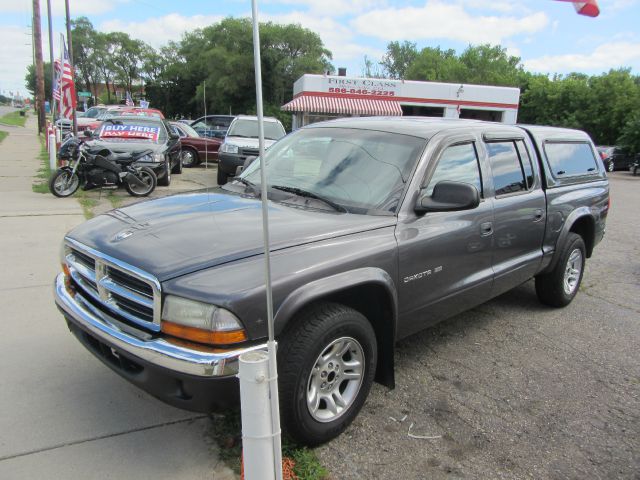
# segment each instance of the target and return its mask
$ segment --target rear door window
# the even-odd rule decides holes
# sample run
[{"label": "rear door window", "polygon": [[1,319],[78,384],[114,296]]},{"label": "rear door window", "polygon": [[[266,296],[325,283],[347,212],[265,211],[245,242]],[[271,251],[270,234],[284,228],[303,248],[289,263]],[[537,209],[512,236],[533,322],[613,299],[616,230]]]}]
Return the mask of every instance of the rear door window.
[{"label": "rear door window", "polygon": [[557,178],[562,178],[572,176],[594,174],[597,170],[596,159],[594,155],[590,144],[586,142],[547,142],[544,146],[546,156],[553,175]]},{"label": "rear door window", "polygon": [[504,195],[527,190],[528,186],[515,142],[515,141],[488,142],[486,145],[489,156],[493,178],[495,196]]}]

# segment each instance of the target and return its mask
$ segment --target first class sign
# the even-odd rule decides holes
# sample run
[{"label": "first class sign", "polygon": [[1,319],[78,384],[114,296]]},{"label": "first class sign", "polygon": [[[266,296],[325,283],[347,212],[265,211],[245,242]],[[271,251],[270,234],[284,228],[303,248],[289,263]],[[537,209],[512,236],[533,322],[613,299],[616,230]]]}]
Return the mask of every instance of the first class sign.
[{"label": "first class sign", "polygon": [[101,138],[118,138],[123,139],[132,138],[141,139],[139,138],[148,139],[154,141],[158,140],[160,131],[160,127],[152,127],[141,125],[127,125],[110,124],[103,126],[100,135]]},{"label": "first class sign", "polygon": [[327,77],[325,83],[325,92],[340,95],[356,95],[384,97],[393,97],[398,96],[399,90],[399,82],[381,79],[356,78],[338,77]]}]

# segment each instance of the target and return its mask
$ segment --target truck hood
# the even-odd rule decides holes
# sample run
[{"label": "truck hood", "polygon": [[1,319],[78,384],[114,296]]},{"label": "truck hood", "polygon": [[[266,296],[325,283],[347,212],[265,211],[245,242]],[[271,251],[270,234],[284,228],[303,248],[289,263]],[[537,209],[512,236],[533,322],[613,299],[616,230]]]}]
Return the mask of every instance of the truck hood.
[{"label": "truck hood", "polygon": [[[69,232],[68,237],[108,255],[144,270],[162,281],[203,269],[261,254],[263,250],[261,202],[255,198],[226,192],[219,187],[162,198],[111,211],[88,221]],[[393,225],[397,222],[394,216],[359,215],[291,206],[269,201],[269,220],[271,251]]]},{"label": "truck hood", "polygon": [[95,139],[87,142],[87,146],[93,151],[106,148],[115,153],[124,153],[139,152],[147,150],[151,150],[155,153],[163,153],[166,149],[166,143],[157,143],[146,140],[139,140],[141,141],[122,139]]}]

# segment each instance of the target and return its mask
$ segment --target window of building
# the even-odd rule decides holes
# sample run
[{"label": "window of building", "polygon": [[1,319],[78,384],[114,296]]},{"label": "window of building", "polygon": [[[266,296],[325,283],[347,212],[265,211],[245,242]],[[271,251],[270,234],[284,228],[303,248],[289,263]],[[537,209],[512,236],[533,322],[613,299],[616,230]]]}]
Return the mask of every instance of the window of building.
[{"label": "window of building", "polygon": [[546,156],[553,175],[556,177],[562,177],[593,174],[597,169],[596,159],[590,144],[583,142],[548,142],[544,146]]},{"label": "window of building", "polygon": [[481,196],[483,191],[480,170],[475,145],[471,142],[462,144],[450,146],[445,149],[440,158],[437,166],[428,184],[427,194],[431,195],[436,184],[442,181],[452,181],[468,183],[476,187]]}]

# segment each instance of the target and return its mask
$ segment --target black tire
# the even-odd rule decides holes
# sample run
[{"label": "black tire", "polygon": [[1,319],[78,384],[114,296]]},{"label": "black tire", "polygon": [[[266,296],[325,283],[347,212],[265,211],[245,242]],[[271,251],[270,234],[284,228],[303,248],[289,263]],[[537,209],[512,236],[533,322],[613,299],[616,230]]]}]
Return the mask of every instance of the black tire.
[{"label": "black tire", "polygon": [[610,172],[614,172],[615,170],[615,165],[613,161],[610,161],[607,165],[607,171]]},{"label": "black tire", "polygon": [[221,166],[218,166],[217,175],[217,184],[219,185],[223,185],[227,183],[228,181],[229,175],[222,171],[220,167]]},{"label": "black tire", "polygon": [[183,168],[182,155],[179,155],[177,164],[172,168],[172,173],[175,174],[182,174]]},{"label": "black tire", "polygon": [[194,149],[188,148],[183,148],[181,155],[182,157],[182,161],[183,167],[187,168],[191,168],[199,165],[200,161],[198,154]]},{"label": "black tire", "polygon": [[150,168],[146,167],[142,167],[139,172],[138,177],[146,183],[148,187],[144,189],[135,185],[131,185],[125,181],[125,188],[130,195],[136,197],[143,197],[147,196],[152,193],[155,189],[157,184],[157,178],[154,172]]},{"label": "black tire", "polygon": [[[366,399],[374,377],[377,357],[377,348],[375,332],[366,318],[358,312],[341,304],[323,303],[302,311],[293,321],[293,325],[280,342],[278,352],[278,368],[281,420],[285,429],[293,439],[305,445],[311,446],[323,443],[334,438],[344,431],[358,414]],[[322,361],[320,355],[339,350],[345,353],[330,357],[335,364],[325,363],[321,368],[317,364]],[[313,390],[319,398],[315,402],[307,397]],[[330,408],[327,398],[331,399],[334,408],[343,410],[335,412]],[[309,402],[314,403],[316,412],[312,414]],[[354,366],[359,358],[361,367]],[[325,382],[321,386],[315,382]]]},{"label": "black tire", "polygon": [[[554,307],[563,307],[569,304],[576,295],[579,289],[584,272],[586,253],[585,245],[581,236],[575,233],[569,233],[561,252],[558,262],[552,271],[548,273],[536,276],[535,281],[535,287],[538,298],[541,303]],[[570,275],[569,268],[572,268],[572,263],[576,263],[572,259],[576,251],[580,254],[579,264],[580,268],[576,278],[574,273],[575,284],[573,288],[569,288],[573,282],[569,281],[569,284],[565,284],[566,276]]]},{"label": "black tire", "polygon": [[171,183],[171,170],[169,161],[167,160],[166,164],[165,165],[165,174],[162,178],[158,179],[157,184],[161,186],[169,186]]},{"label": "black tire", "polygon": [[80,185],[80,179],[76,172],[72,174],[72,170],[66,168],[56,170],[49,180],[49,189],[54,196],[62,198],[71,196],[77,191]]},{"label": "black tire", "polygon": [[638,174],[639,167],[637,166],[633,166],[632,169],[632,175],[635,176]]}]

